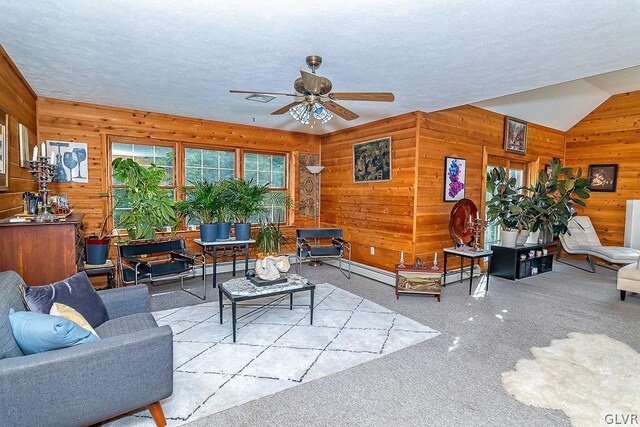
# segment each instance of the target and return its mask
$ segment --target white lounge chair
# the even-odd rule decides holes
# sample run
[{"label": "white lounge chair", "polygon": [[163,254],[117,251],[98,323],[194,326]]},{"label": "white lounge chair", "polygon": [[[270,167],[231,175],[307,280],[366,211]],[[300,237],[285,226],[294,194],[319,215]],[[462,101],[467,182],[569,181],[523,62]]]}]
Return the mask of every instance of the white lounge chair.
[{"label": "white lounge chair", "polygon": [[562,247],[567,253],[575,255],[586,255],[591,267],[591,272],[595,272],[595,268],[593,258],[599,258],[613,264],[629,264],[637,261],[640,256],[640,250],[626,247],[606,246],[602,245],[589,217],[587,216],[576,216],[570,220],[569,225],[570,234],[560,235],[560,240]]}]

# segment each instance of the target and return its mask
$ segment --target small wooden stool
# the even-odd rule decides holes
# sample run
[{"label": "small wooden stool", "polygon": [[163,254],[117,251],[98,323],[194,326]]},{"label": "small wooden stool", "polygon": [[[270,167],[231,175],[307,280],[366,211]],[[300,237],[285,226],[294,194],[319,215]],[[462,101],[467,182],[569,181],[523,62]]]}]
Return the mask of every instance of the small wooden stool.
[{"label": "small wooden stool", "polygon": [[107,289],[111,289],[114,285],[115,267],[111,260],[107,260],[105,264],[95,265],[84,263],[81,271],[85,271],[86,275],[90,277],[102,276],[106,276],[107,280]]}]

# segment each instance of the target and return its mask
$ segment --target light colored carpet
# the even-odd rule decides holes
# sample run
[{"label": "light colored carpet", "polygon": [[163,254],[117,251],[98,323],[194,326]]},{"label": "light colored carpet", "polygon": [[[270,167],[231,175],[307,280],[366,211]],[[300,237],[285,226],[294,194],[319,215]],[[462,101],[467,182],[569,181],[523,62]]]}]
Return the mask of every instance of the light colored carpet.
[{"label": "light colored carpet", "polygon": [[[353,367],[438,336],[438,332],[370,301],[328,284],[318,284],[315,293],[314,325],[309,325],[309,292],[297,293],[293,304],[305,306],[289,309],[288,297],[258,310],[254,308],[238,308],[239,321],[236,344],[232,342],[232,330],[229,307],[224,310],[224,324],[219,324],[219,307],[217,302],[155,312],[154,316],[160,325],[170,325],[174,333],[174,394],[162,402],[169,426],[180,425],[259,398]],[[111,422],[112,426],[154,425],[147,409]],[[251,302],[270,302],[274,298]]]},{"label": "light colored carpet", "polygon": [[502,378],[505,389],[524,404],[545,408],[561,410],[568,415],[574,427],[608,426],[614,420],[627,421],[628,424],[639,424],[640,417],[640,354],[626,344],[600,334],[569,333],[567,339],[553,340],[550,346],[531,348],[535,359],[522,359],[517,362],[515,370],[503,373]]}]

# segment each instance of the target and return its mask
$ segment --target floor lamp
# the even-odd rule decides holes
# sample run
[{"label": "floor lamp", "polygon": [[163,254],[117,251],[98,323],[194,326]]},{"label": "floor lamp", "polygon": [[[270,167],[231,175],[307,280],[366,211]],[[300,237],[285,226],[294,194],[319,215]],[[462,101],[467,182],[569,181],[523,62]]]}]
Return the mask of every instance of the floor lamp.
[{"label": "floor lamp", "polygon": [[[306,166],[307,170],[312,174],[313,174],[314,180],[314,228],[319,228],[318,204],[319,200],[318,193],[318,176],[325,166]],[[310,266],[319,266],[323,264],[318,260],[312,260],[307,264]]]}]

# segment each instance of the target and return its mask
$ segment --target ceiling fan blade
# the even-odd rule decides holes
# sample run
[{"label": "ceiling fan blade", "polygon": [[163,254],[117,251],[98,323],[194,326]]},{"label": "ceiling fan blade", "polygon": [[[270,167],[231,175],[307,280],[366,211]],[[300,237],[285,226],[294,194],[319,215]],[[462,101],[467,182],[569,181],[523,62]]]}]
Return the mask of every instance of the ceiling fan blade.
[{"label": "ceiling fan blade", "polygon": [[322,105],[335,114],[347,120],[351,120],[358,119],[359,115],[344,107],[332,101],[321,101]]},{"label": "ceiling fan blade", "polygon": [[295,101],[293,102],[288,104],[272,112],[271,115],[278,115],[283,114],[289,111],[289,109],[303,101]]},{"label": "ceiling fan blade", "polygon": [[307,72],[303,70],[300,70],[304,85],[306,90],[313,94],[319,94],[321,91],[323,81],[321,76]]},{"label": "ceiling fan blade", "polygon": [[340,100],[367,101],[393,102],[395,98],[393,93],[387,92],[336,92],[329,94],[329,99]]},{"label": "ceiling fan blade", "polygon": [[285,96],[298,97],[302,95],[298,94],[283,93],[273,92],[256,91],[238,90],[231,90],[228,92],[232,93],[251,94],[277,95],[281,96]]}]

